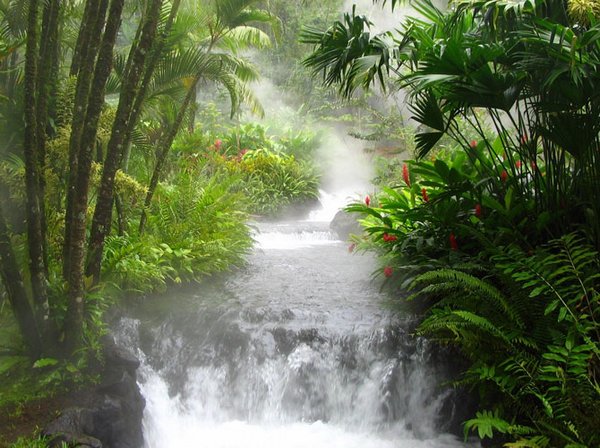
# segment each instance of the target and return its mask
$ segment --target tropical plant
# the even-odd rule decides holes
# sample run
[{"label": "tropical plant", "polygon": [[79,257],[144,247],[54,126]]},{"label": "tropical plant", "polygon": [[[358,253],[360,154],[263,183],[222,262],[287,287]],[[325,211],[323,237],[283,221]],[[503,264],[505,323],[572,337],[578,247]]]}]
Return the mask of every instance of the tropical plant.
[{"label": "tropical plant", "polygon": [[483,389],[481,407],[494,409],[479,413],[465,424],[465,434],[476,428],[481,438],[500,433],[516,437],[519,441],[505,446],[596,446],[600,438],[596,422],[600,417],[594,404],[600,399],[600,330],[598,319],[600,309],[598,253],[578,236],[571,234],[553,242],[530,256],[514,246],[497,249],[484,278],[456,269],[440,269],[421,274],[414,280],[413,287],[418,289],[417,296],[432,295],[439,299],[419,328],[419,333],[432,335],[443,343],[458,345],[472,363],[465,373],[464,381],[472,383]]},{"label": "tropical plant", "polygon": [[[594,69],[599,52],[597,24],[585,25],[563,14],[562,3],[552,6],[546,2],[460,2],[448,12],[441,11],[428,0],[415,2],[414,7],[421,16],[406,20],[398,35],[391,32],[371,36],[367,18],[349,14],[326,31],[306,29],[303,40],[318,47],[305,62],[326,77],[324,83],[338,86],[343,95],[350,96],[358,87],[369,88],[376,80],[384,86],[395,83],[410,90],[412,97],[413,117],[423,128],[416,136],[417,156],[424,157],[444,135],[449,135],[468,152],[471,144],[457,123],[459,118],[470,124],[479,141],[492,157],[484,167],[490,177],[506,157],[510,168],[507,172],[514,180],[515,197],[532,196],[538,214],[546,213],[554,219],[547,225],[548,237],[578,228],[585,229],[599,246],[598,181],[598,100],[593,93],[598,80]],[[497,147],[492,147],[494,140],[485,139],[484,123],[475,112],[483,108],[499,139]],[[536,167],[543,162],[548,168],[544,176]]]}]

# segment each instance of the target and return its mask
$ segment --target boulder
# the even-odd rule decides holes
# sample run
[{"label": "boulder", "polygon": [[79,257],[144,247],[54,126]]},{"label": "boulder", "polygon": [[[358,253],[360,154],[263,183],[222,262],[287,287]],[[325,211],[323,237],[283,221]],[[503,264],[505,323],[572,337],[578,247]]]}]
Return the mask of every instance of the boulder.
[{"label": "boulder", "polygon": [[334,217],[330,224],[330,229],[337,233],[338,237],[342,240],[348,240],[350,234],[356,234],[358,235],[362,233],[362,229],[359,223],[355,214],[351,214],[344,211],[340,210]]},{"label": "boulder", "polygon": [[112,448],[140,448],[143,444],[142,420],[145,401],[136,382],[136,371],[140,364],[139,360],[125,350],[119,347],[111,340],[104,340],[104,367],[100,376],[101,380],[86,402],[92,403],[86,407],[75,407],[64,410],[59,417],[44,428],[43,432],[57,447],[64,441],[69,447]]},{"label": "boulder", "polygon": [[96,438],[80,434],[65,432],[58,434],[54,435],[49,441],[47,446],[50,448],[61,448],[66,445],[70,447],[81,448],[103,448],[102,443]]}]

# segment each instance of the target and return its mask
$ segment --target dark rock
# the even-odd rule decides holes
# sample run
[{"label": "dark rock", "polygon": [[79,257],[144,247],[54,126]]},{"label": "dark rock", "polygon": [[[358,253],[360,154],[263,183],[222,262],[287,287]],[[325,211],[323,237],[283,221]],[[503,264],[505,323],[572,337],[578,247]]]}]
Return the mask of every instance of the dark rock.
[{"label": "dark rock", "polygon": [[350,234],[354,234],[358,235],[362,233],[361,225],[358,222],[355,214],[351,214],[341,210],[334,217],[330,224],[330,228],[337,233],[338,237],[343,240],[347,240],[349,238]]},{"label": "dark rock", "polygon": [[86,408],[70,408],[66,410],[43,430],[43,434],[57,441],[55,446],[60,446],[60,442],[64,441],[70,446],[75,446],[97,448],[105,447],[110,448],[140,448],[143,444],[142,420],[145,401],[136,382],[136,370],[140,363],[136,358],[125,350],[116,346],[112,340],[104,340],[105,365],[101,377],[101,381],[89,398],[88,403],[94,403]]},{"label": "dark rock", "polygon": [[105,338],[103,341],[104,348],[103,352],[107,368],[117,368],[122,367],[133,376],[135,376],[135,372],[140,365],[140,361],[131,353],[122,347],[116,345],[112,338]]},{"label": "dark rock", "polygon": [[48,436],[52,435],[65,433],[68,434],[83,434],[93,432],[93,413],[90,409],[73,407],[66,410],[56,419],[43,429],[43,434]]},{"label": "dark rock", "polygon": [[70,447],[79,448],[102,448],[103,446],[101,442],[97,439],[93,437],[88,436],[81,434],[64,432],[53,436],[48,443],[48,448],[61,448],[65,444]]}]

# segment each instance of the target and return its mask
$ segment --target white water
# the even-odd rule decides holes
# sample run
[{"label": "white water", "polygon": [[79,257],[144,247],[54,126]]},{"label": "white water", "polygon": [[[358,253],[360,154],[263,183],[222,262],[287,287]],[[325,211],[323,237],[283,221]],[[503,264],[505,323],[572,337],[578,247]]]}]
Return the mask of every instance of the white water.
[{"label": "white water", "polygon": [[146,303],[130,317],[122,319],[116,330],[121,343],[132,348],[142,361],[139,380],[142,392],[147,402],[143,423],[146,448],[206,447],[211,448],[320,448],[465,447],[461,440],[440,431],[441,415],[449,412],[447,399],[451,392],[438,386],[446,376],[443,369],[431,362],[431,350],[427,344],[410,336],[411,318],[399,318],[381,306],[386,297],[370,279],[370,272],[375,268],[373,258],[348,254],[345,243],[337,240],[326,224],[317,222],[313,214],[312,221],[258,224],[257,244],[248,268],[223,281],[208,282],[196,290]]}]

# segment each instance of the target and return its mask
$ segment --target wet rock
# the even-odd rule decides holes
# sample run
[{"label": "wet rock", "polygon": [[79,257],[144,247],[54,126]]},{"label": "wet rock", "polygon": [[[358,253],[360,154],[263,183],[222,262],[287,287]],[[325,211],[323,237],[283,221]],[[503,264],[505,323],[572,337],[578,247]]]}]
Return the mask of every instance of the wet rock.
[{"label": "wet rock", "polygon": [[103,448],[103,444],[96,438],[80,434],[64,432],[56,435],[52,437],[48,443],[48,448],[61,448],[66,445],[70,447],[81,448]]},{"label": "wet rock", "polygon": [[103,340],[104,352],[104,356],[106,365],[113,369],[123,368],[132,375],[135,375],[136,370],[140,367],[140,361],[135,356],[124,348],[116,345],[112,338],[106,338]]},{"label": "wet rock", "polygon": [[111,341],[105,341],[104,357],[105,361],[100,383],[91,394],[86,401],[92,404],[84,408],[76,407],[64,410],[60,416],[44,428],[43,433],[52,440],[57,440],[56,445],[51,446],[59,446],[62,441],[71,447],[112,448],[138,448],[143,445],[142,420],[145,401],[136,382],[136,370],[140,363],[136,358],[125,350],[118,347]]},{"label": "wet rock", "polygon": [[356,234],[358,235],[362,233],[361,227],[357,220],[356,214],[351,214],[341,210],[335,216],[330,225],[331,230],[337,233],[338,237],[343,240],[347,240],[351,234]]},{"label": "wet rock", "polygon": [[90,409],[73,407],[66,410],[56,419],[49,424],[43,431],[44,434],[49,436],[57,434],[84,434],[93,431],[93,413]]}]

